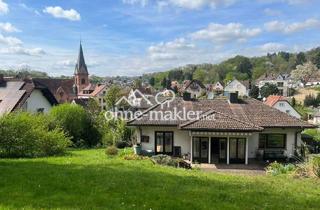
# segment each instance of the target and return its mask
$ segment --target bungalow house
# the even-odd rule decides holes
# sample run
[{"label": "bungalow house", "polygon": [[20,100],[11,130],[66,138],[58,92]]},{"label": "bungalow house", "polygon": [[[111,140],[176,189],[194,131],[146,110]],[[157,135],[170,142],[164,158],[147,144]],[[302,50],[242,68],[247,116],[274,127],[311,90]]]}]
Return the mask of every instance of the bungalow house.
[{"label": "bungalow house", "polygon": [[58,103],[54,96],[48,88],[30,79],[23,80],[15,79],[11,79],[7,80],[0,75],[0,116],[4,114],[19,110],[35,113],[45,113],[49,112],[52,107]]},{"label": "bungalow house", "polygon": [[294,109],[285,97],[276,95],[270,95],[264,102],[265,104],[269,106],[277,109],[281,111],[299,119],[301,119],[301,115]]},{"label": "bungalow house", "polygon": [[271,107],[257,100],[249,98],[243,99],[239,99],[233,96],[229,98],[223,97],[217,97],[212,100],[193,100],[177,98],[170,103],[160,104],[154,106],[146,111],[140,116],[128,122],[128,125],[136,128],[137,138],[137,143],[141,145],[142,150],[155,154],[164,154],[182,157],[194,163],[223,163],[227,164],[234,163],[249,164],[252,159],[273,159],[290,157],[294,156],[296,150],[301,144],[301,132],[306,128],[314,128],[314,126]]}]

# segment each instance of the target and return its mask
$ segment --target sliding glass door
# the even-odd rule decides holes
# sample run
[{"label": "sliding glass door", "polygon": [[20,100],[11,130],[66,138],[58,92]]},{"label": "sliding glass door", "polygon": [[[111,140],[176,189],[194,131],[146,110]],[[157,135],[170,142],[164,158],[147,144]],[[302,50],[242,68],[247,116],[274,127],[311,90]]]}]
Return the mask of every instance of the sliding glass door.
[{"label": "sliding glass door", "polygon": [[173,155],[173,132],[156,132],[155,135],[155,153],[158,154],[162,154]]},{"label": "sliding glass door", "polygon": [[205,137],[193,137],[193,157],[193,162],[204,163],[208,163],[209,153],[209,138]]},{"label": "sliding glass door", "polygon": [[230,163],[245,163],[246,149],[246,139],[244,138],[230,138]]}]

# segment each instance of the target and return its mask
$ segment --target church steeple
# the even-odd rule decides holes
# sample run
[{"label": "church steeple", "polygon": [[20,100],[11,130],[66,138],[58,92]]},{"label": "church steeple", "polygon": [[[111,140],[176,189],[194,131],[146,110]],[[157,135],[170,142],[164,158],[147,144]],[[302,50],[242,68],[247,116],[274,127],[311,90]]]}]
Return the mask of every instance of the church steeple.
[{"label": "church steeple", "polygon": [[80,46],[78,58],[77,63],[75,69],[75,74],[88,74],[87,66],[86,65],[83,52],[81,40],[80,42]]},{"label": "church steeple", "polygon": [[82,46],[81,40],[80,42],[80,46],[78,58],[75,68],[74,77],[75,81],[75,85],[77,92],[77,94],[82,92],[82,90],[88,86],[90,84],[89,79],[89,75],[87,67],[85,61]]}]

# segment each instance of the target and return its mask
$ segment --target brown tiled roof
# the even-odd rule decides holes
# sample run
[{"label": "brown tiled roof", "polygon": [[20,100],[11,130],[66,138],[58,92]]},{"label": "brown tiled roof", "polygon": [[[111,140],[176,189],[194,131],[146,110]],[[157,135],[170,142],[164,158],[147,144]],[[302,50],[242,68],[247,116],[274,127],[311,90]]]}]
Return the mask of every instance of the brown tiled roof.
[{"label": "brown tiled roof", "polygon": [[7,113],[20,109],[25,103],[28,99],[34,90],[36,89],[41,91],[44,97],[48,100],[51,105],[55,105],[59,103],[57,101],[55,98],[48,88],[36,82],[31,79],[26,79],[24,80],[10,80],[6,81],[6,85],[0,88],[0,114]]},{"label": "brown tiled roof", "polygon": [[95,97],[96,96],[108,86],[105,84],[100,84],[102,85],[98,85],[94,88],[96,89],[91,93],[91,96]]},{"label": "brown tiled roof", "polygon": [[266,100],[264,103],[265,104],[272,107],[273,106],[279,101],[287,101],[285,97],[283,96],[274,95],[270,95]]},{"label": "brown tiled roof", "polygon": [[[216,121],[200,120],[196,122],[185,121],[177,119],[173,120],[161,120],[149,117],[150,113],[149,111],[139,118],[128,123],[129,125],[138,126],[175,126],[193,129],[200,129],[215,130],[219,129],[224,130],[254,130],[262,128],[313,128],[314,126],[271,107],[268,106],[257,100],[249,98],[241,100],[236,104],[231,104],[224,96],[213,100],[205,100],[185,101],[179,97],[170,103],[170,107],[164,106],[163,108],[159,105],[154,106],[150,110],[162,112],[170,111],[173,112],[175,108],[178,112],[184,110],[188,111],[192,110],[202,112],[202,114],[211,111],[215,113],[217,118]],[[186,124],[191,126],[182,126]]]},{"label": "brown tiled roof", "polygon": [[57,79],[47,78],[43,79],[38,78],[34,78],[33,81],[46,87],[47,87],[56,98],[59,101],[58,99],[60,98],[58,90],[62,88],[63,90],[67,95],[68,101],[66,102],[72,102],[73,99],[77,97],[76,96],[74,93],[73,87],[74,85],[74,80],[72,79]]},{"label": "brown tiled roof", "polygon": [[234,118],[222,113],[214,111],[215,110],[210,110],[203,115],[199,119],[182,124],[179,126],[181,129],[190,130],[213,130],[222,131],[226,130],[231,131],[261,131],[264,129],[263,128],[247,122]]}]

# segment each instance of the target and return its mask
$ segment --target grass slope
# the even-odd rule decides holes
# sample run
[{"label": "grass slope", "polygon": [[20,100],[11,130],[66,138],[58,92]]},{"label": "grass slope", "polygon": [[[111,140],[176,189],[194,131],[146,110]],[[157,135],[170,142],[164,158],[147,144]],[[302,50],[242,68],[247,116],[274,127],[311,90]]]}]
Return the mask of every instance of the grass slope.
[{"label": "grass slope", "polygon": [[137,161],[126,161],[119,158],[106,158],[103,150],[86,150],[82,151],[73,151],[69,156],[37,159],[24,159],[14,160],[0,159],[0,209],[123,209],[320,209],[320,182],[312,179],[296,179],[285,177],[242,176],[207,173],[194,170],[190,171],[154,165],[149,160]]}]

